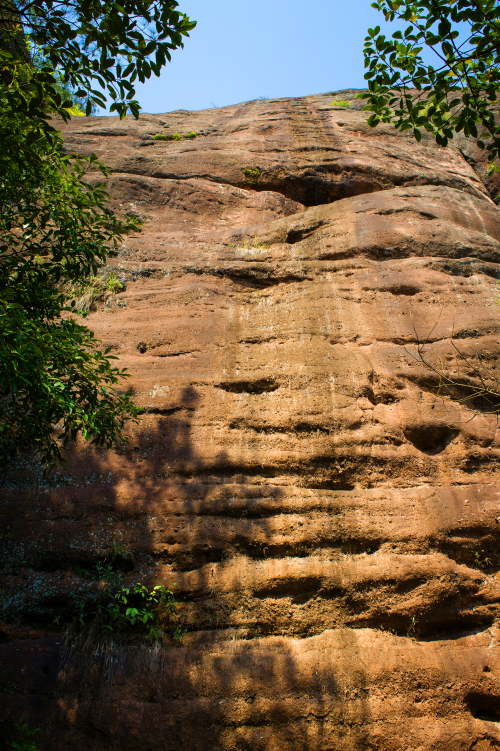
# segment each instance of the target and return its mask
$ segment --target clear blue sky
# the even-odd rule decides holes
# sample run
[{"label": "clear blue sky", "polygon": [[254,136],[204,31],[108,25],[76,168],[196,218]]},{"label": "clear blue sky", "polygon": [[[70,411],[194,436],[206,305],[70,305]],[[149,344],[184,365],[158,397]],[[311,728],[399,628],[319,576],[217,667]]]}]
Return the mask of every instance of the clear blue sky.
[{"label": "clear blue sky", "polygon": [[361,88],[365,86],[363,75],[363,43],[367,28],[382,24],[383,16],[371,7],[369,0],[179,0],[179,9],[199,23],[186,40],[184,49],[174,51],[171,63],[166,66],[159,79],[153,76],[146,84],[138,86],[137,96],[144,112],[156,113],[182,109],[192,110],[223,106],[264,96],[269,98],[307,95],[347,88]]}]

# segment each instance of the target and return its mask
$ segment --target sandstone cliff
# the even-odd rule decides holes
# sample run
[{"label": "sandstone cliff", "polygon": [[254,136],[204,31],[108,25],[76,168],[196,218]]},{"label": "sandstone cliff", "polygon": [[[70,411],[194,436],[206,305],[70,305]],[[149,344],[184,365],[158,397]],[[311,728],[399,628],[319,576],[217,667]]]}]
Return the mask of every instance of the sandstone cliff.
[{"label": "sandstone cliff", "polygon": [[[29,461],[4,480],[2,512],[10,531],[3,538],[1,685],[0,713],[5,726],[20,715],[39,728],[38,750],[147,751],[487,751],[500,748],[499,559],[500,549],[499,429],[488,414],[472,417],[459,403],[436,399],[436,379],[415,357],[419,338],[429,337],[427,355],[450,372],[456,367],[450,333],[476,363],[478,354],[495,370],[500,342],[497,280],[500,276],[500,213],[484,184],[484,173],[457,148],[442,149],[426,138],[419,144],[387,127],[368,128],[359,104],[331,106],[335,99],[354,99],[351,92],[302,98],[250,102],[221,109],[142,116],[140,120],[107,118],[76,119],[63,129],[68,151],[96,155],[114,168],[108,187],[114,208],[143,216],[143,231],[127,240],[110,266],[127,289],[97,305],[89,324],[131,372],[131,386],[144,413],[130,444],[110,453],[81,448],[70,467],[39,488],[30,483]],[[188,632],[181,643],[152,654],[124,654],[111,680],[78,658],[60,671],[61,637],[52,621],[83,584],[77,570],[100,559],[115,541],[131,552],[121,561],[129,579],[178,585]],[[197,132],[194,140],[157,141],[153,135]]]}]

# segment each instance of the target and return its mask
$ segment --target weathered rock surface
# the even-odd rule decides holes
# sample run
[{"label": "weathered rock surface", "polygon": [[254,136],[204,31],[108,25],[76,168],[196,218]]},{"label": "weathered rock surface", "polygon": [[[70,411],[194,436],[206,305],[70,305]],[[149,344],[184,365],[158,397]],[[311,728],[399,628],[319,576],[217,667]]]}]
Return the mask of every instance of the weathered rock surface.
[{"label": "weathered rock surface", "polygon": [[[112,118],[75,119],[64,131],[68,150],[96,154],[115,169],[108,186],[114,207],[144,216],[143,232],[128,239],[110,265],[127,287],[92,313],[89,324],[130,370],[133,392],[144,413],[129,445],[110,452],[84,449],[43,488],[27,490],[28,465],[13,469],[2,492],[9,531],[3,538],[2,614],[5,620],[0,679],[3,726],[22,715],[39,728],[39,751],[63,749],[205,751],[361,751],[488,751],[500,748],[500,548],[499,429],[483,401],[474,420],[461,403],[437,398],[438,377],[417,358],[419,341],[426,340],[425,357],[466,384],[480,361],[494,373],[500,345],[497,281],[500,276],[500,214],[484,184],[459,150],[438,148],[429,138],[419,144],[389,128],[368,129],[364,112],[332,106],[332,94],[299,99],[260,101],[205,112],[177,112],[120,122]],[[77,570],[102,558],[115,541],[132,553],[121,560],[128,579],[179,585],[188,632],[181,645],[158,651],[130,648],[108,680],[88,662],[74,658],[60,671],[61,636],[50,625],[84,583]],[[195,140],[154,141],[154,133],[197,132]],[[449,338],[452,332],[470,364],[463,369]]]}]

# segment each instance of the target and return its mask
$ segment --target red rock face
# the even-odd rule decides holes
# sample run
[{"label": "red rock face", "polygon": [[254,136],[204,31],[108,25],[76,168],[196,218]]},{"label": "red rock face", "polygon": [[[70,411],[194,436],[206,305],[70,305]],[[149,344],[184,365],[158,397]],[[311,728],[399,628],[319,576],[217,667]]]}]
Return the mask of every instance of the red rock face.
[{"label": "red rock face", "polygon": [[[499,569],[500,542],[499,431],[483,400],[473,421],[459,400],[444,401],[436,395],[439,379],[417,359],[418,342],[427,338],[426,358],[466,384],[479,360],[494,373],[500,344],[497,280],[500,276],[500,214],[482,181],[458,150],[439,148],[428,138],[420,144],[388,128],[368,129],[364,112],[332,106],[332,94],[299,99],[258,101],[217,110],[172,113],[119,122],[113,118],[75,119],[64,131],[68,150],[95,154],[114,168],[108,186],[114,209],[142,214],[146,224],[137,236],[128,238],[110,265],[127,289],[97,305],[89,324],[131,373],[130,384],[144,413],[129,445],[108,453],[81,447],[67,470],[55,473],[49,484],[27,490],[28,464],[13,469],[2,492],[10,531],[3,539],[1,709],[6,734],[20,715],[39,729],[38,750],[168,751],[488,751],[500,748]],[[60,658],[63,639],[52,621],[89,585],[77,572],[103,558],[115,541],[131,552],[121,560],[128,580],[178,585],[187,632],[180,646],[128,647],[111,668],[102,654]],[[194,140],[154,141],[155,133],[198,133]],[[464,370],[449,339],[451,333],[471,364]]]}]

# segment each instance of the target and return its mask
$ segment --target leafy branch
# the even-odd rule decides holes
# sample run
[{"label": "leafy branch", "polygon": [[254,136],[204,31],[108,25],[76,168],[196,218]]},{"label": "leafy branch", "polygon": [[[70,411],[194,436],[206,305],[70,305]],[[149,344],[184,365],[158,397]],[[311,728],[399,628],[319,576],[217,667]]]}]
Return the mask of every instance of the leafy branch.
[{"label": "leafy branch", "polygon": [[[382,122],[392,123],[400,131],[411,130],[416,140],[420,142],[423,129],[432,134],[439,145],[444,146],[459,132],[476,140],[478,147],[488,152],[490,174],[497,169],[495,162],[500,153],[500,129],[495,114],[500,86],[500,7],[495,0],[377,0],[371,6],[382,12],[387,22],[402,21],[409,24],[404,31],[398,30],[389,38],[382,34],[379,26],[368,30],[364,49],[366,74],[369,91],[358,95],[367,101],[366,109],[372,112],[367,122],[373,127]],[[421,54],[425,47],[434,51],[436,65],[426,65]]]},{"label": "leafy branch", "polygon": [[[134,99],[136,79],[143,84],[152,74],[159,76],[161,69],[171,58],[172,51],[183,46],[183,40],[197,24],[177,10],[179,4],[174,0],[107,0],[35,0],[0,0],[0,68],[4,81],[10,82],[9,103],[12,110],[44,123],[48,112],[55,112],[66,120],[70,117],[71,102],[64,99],[60,86],[61,81],[73,89],[77,98],[86,98],[86,113],[90,114],[94,106],[105,107],[107,95],[113,100],[109,110],[122,118],[129,112],[137,118],[140,104]],[[29,61],[26,39],[28,35],[31,42],[40,53],[45,64],[32,71],[30,94],[25,96],[25,83],[19,69]]]},{"label": "leafy branch", "polygon": [[10,118],[0,116],[0,135],[4,148],[0,154],[0,324],[2,331],[0,342],[0,460],[14,455],[19,448],[35,447],[43,464],[49,468],[62,460],[62,449],[79,434],[96,445],[109,447],[123,432],[126,421],[136,419],[137,412],[128,395],[120,392],[119,383],[127,375],[126,371],[115,366],[109,349],[102,351],[93,333],[80,321],[86,314],[77,310],[76,301],[69,298],[66,291],[93,279],[109,255],[129,233],[139,229],[140,222],[133,216],[120,219],[106,209],[107,194],[103,183],[91,184],[87,178],[97,172],[106,177],[109,171],[93,156],[86,159],[72,160],[62,153],[62,138],[30,140],[33,129],[22,117]]}]

